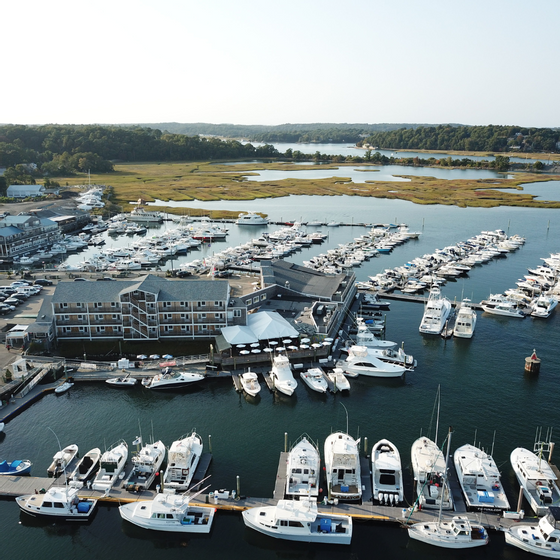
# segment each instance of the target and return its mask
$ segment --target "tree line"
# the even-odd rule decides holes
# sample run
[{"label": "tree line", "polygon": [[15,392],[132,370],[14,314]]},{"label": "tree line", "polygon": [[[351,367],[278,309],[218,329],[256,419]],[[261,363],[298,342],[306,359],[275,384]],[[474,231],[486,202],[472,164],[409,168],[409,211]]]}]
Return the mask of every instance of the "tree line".
[{"label": "tree line", "polygon": [[502,152],[560,152],[560,129],[548,128],[527,128],[515,126],[456,126],[440,125],[436,126],[375,132],[359,142],[359,145],[369,145],[376,148],[469,151]]}]

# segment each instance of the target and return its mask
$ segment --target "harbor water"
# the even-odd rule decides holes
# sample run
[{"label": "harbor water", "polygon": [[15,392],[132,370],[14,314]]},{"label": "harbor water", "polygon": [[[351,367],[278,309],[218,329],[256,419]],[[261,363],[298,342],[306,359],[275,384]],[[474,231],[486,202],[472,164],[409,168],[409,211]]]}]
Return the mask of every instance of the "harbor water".
[{"label": "harbor water", "polygon": [[[421,433],[435,436],[434,402],[437,390],[441,385],[440,442],[449,425],[454,427],[453,448],[475,442],[490,452],[495,433],[494,453],[512,508],[517,502],[518,486],[508,458],[516,446],[532,448],[537,426],[559,428],[560,364],[560,327],[557,309],[549,319],[495,317],[479,313],[475,336],[470,340],[423,336],[417,331],[424,310],[421,304],[393,301],[387,316],[387,338],[401,344],[418,361],[418,367],[401,380],[351,379],[350,395],[313,394],[301,381],[293,398],[270,394],[264,387],[259,400],[249,401],[235,391],[229,377],[211,378],[186,392],[153,393],[140,386],[127,390],[115,390],[102,383],[79,383],[62,396],[48,395],[6,425],[0,437],[0,459],[30,458],[34,476],[44,476],[58,445],[49,428],[55,431],[62,444],[78,443],[81,453],[125,439],[131,448],[140,426],[144,439],[161,439],[167,445],[194,428],[202,437],[207,451],[212,441],[211,489],[236,489],[236,477],[240,476],[242,496],[272,496],[279,457],[286,432],[291,443],[305,432],[322,446],[331,430],[347,430],[370,448],[381,437],[393,441],[399,448],[405,471],[405,496],[409,504],[413,501],[410,446]],[[14,500],[1,500],[2,557],[40,559],[67,557],[110,560],[130,556],[141,559],[164,555],[170,559],[199,555],[209,558],[313,558],[364,559],[380,555],[386,558],[491,558],[522,559],[526,553],[505,545],[503,535],[492,532],[489,546],[474,551],[447,552],[408,539],[407,532],[396,525],[356,521],[352,546],[307,545],[275,540],[245,529],[240,514],[219,512],[209,537],[189,537],[143,531],[122,521],[115,506],[101,505],[94,519],[83,527],[34,522],[21,516]],[[525,236],[528,242],[519,250],[471,270],[467,277],[446,283],[441,292],[451,300],[469,297],[475,302],[514,286],[516,281],[553,252],[560,251],[560,216],[553,210],[513,208],[481,209],[414,205],[406,202],[367,198],[294,196],[281,199],[187,203],[209,209],[252,210],[267,213],[272,220],[335,220],[348,223],[405,223],[423,235],[355,269],[358,281],[487,230],[500,229]],[[239,244],[279,226],[243,228],[231,224],[227,242],[210,244],[175,261],[175,265]],[[298,263],[367,232],[367,227],[358,226],[330,228],[327,243],[306,249],[288,259]],[[524,360],[535,348],[542,364],[539,376],[525,375]],[[113,245],[130,243],[130,238],[116,238]],[[84,252],[69,259],[84,259]]]}]

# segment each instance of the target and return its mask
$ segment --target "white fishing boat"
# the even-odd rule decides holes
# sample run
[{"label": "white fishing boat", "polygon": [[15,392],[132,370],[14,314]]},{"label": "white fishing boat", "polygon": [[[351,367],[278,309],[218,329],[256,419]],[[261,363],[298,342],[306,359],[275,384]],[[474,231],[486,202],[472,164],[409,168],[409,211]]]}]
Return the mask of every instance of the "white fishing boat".
[{"label": "white fishing boat", "polygon": [[548,318],[552,312],[558,304],[558,298],[552,295],[542,294],[535,300],[531,307],[531,316],[542,318]]},{"label": "white fishing boat", "polygon": [[368,352],[383,362],[390,364],[401,366],[407,371],[412,371],[416,368],[417,363],[413,356],[405,353],[403,347],[399,347],[398,349],[390,348],[369,348]]},{"label": "white fishing boat", "polygon": [[[148,444],[142,446],[138,453],[132,455],[132,460],[133,468],[123,485],[126,490],[134,492],[140,492],[144,490],[148,490],[154,481],[157,474],[158,474],[165,457],[166,451],[165,445],[160,441]],[[141,436],[135,440],[142,444]]]},{"label": "white fishing boat", "polygon": [[260,215],[254,212],[250,212],[244,213],[239,214],[238,218],[235,223],[238,225],[268,225],[268,220]]},{"label": "white fishing boat", "polygon": [[261,386],[259,382],[257,374],[254,372],[249,371],[240,375],[240,380],[243,390],[250,396],[255,397],[259,394],[261,390]]},{"label": "white fishing boat", "polygon": [[178,389],[187,387],[194,383],[204,380],[204,375],[193,372],[170,371],[168,372],[158,374],[151,378],[147,378],[147,381],[142,384],[149,389],[156,389],[160,390],[167,389]]},{"label": "white fishing boat", "polygon": [[336,366],[343,369],[346,374],[352,376],[362,375],[366,376],[387,378],[402,377],[408,369],[398,364],[388,363],[381,360],[375,351],[364,346],[351,346],[348,350],[348,355],[346,360],[337,362]]},{"label": "white fishing boat", "polygon": [[[414,539],[435,546],[452,549],[460,549],[477,547],[488,544],[488,535],[485,529],[481,524],[472,522],[465,516],[454,516],[450,521],[446,520],[442,520],[442,514],[444,502],[440,499],[439,506],[439,512],[437,521],[416,523],[408,527],[409,536]],[[448,486],[447,479],[447,469],[451,440],[452,431],[450,427],[448,434],[447,443],[447,450],[444,465],[442,484],[443,489]]]},{"label": "white fishing boat", "polygon": [[399,452],[395,445],[386,439],[382,439],[374,445],[371,452],[372,472],[372,488],[373,498],[379,502],[379,504],[396,506],[403,501],[404,496],[402,466]]},{"label": "white fishing boat", "polygon": [[179,496],[173,492],[158,493],[153,500],[133,502],[119,506],[119,513],[123,519],[139,527],[150,530],[179,533],[195,533],[206,534],[211,531],[216,509],[209,507],[191,505],[191,501],[207,488],[205,488],[192,495],[186,493]]},{"label": "white fishing boat", "polygon": [[556,506],[550,506],[547,514],[539,520],[538,524],[530,524],[522,523],[513,525],[504,531],[506,543],[512,545],[525,551],[531,553],[541,556],[551,558],[560,559],[560,507]]},{"label": "white fishing boat", "polygon": [[361,477],[361,470],[358,446],[359,440],[355,440],[347,434],[342,432],[335,432],[327,437],[324,444],[325,470],[329,499],[334,498],[341,500],[349,500],[356,501],[361,499],[362,492]]},{"label": "white fishing boat", "polygon": [[370,348],[384,348],[388,349],[395,348],[398,344],[392,341],[382,340],[376,337],[375,335],[368,327],[365,323],[363,317],[357,317],[356,320],[357,326],[356,345],[363,346]]},{"label": "white fishing boat", "polygon": [[350,390],[350,383],[346,376],[344,375],[344,371],[340,368],[335,368],[326,372],[327,376],[332,383],[335,391],[341,391]]},{"label": "white fishing boat", "polygon": [[92,489],[98,491],[108,493],[113,485],[119,478],[122,473],[128,457],[128,446],[125,441],[121,440],[114,445],[102,454],[100,461],[100,468],[92,484]]},{"label": "white fishing boat", "polygon": [[168,453],[168,464],[164,476],[164,487],[173,488],[180,491],[184,491],[188,489],[197,467],[203,450],[203,445],[201,437],[193,431],[190,435],[182,437],[172,443]]},{"label": "white fishing boat", "polygon": [[492,456],[472,445],[467,444],[454,451],[454,462],[459,482],[464,495],[467,508],[479,510],[509,510],[510,505],[502,485],[500,473]]},{"label": "white fishing boat", "polygon": [[318,448],[308,435],[304,434],[297,440],[290,450],[287,460],[287,471],[286,496],[318,496],[319,492],[320,464],[320,454]]},{"label": "white fishing boat", "polygon": [[56,452],[53,458],[53,460],[47,471],[49,477],[57,477],[66,471],[69,465],[78,454],[78,447],[76,444],[72,444]]},{"label": "white fishing boat", "polygon": [[449,486],[445,478],[445,474],[446,464],[444,455],[435,442],[425,437],[420,437],[413,444],[411,450],[411,459],[419,505],[423,508],[430,509],[438,509],[442,503],[442,509],[449,510],[453,509],[453,501]]},{"label": "white fishing boat", "polygon": [[73,471],[68,477],[68,481],[78,481],[84,483],[90,478],[99,466],[101,452],[99,448],[94,448],[86,453],[80,460]]},{"label": "white fishing boat", "polygon": [[542,442],[535,442],[534,453],[524,448],[517,448],[512,451],[510,459],[513,469],[526,499],[536,515],[541,516],[548,514],[549,506],[560,503],[560,491],[557,485],[557,477],[544,456],[551,451],[550,443]]},{"label": "white fishing boat", "polygon": [[472,338],[475,329],[477,318],[476,312],[472,307],[470,298],[464,298],[461,303],[457,313],[453,333],[454,336],[460,338]]},{"label": "white fishing boat", "polygon": [[279,500],[276,506],[250,508],[242,512],[243,520],[246,526],[259,532],[277,539],[304,542],[342,544],[350,544],[352,536],[352,520],[350,516],[318,512],[316,498],[301,497],[300,500]]},{"label": "white fishing boat", "polygon": [[306,371],[302,371],[300,374],[301,379],[305,382],[308,387],[314,391],[321,393],[327,393],[328,385],[323,373],[322,369],[318,368],[311,368]]},{"label": "white fishing boat", "polygon": [[106,380],[106,383],[114,387],[131,387],[137,384],[137,379],[131,376],[131,374],[127,374],[126,376],[111,378]]},{"label": "white fishing boat", "polygon": [[435,286],[430,289],[428,299],[424,311],[423,317],[419,329],[420,332],[426,334],[433,334],[437,335],[441,333],[451,312],[451,302],[441,294],[439,287]]},{"label": "white fishing boat", "polygon": [[280,354],[274,357],[271,375],[275,388],[279,391],[289,396],[291,396],[297,387],[297,381],[294,379],[290,363],[287,357],[282,354]]},{"label": "white fishing boat", "polygon": [[62,487],[53,486],[44,493],[38,493],[16,497],[16,501],[22,512],[33,517],[44,518],[68,522],[81,521],[88,521],[94,512],[98,500],[91,498],[81,498],[78,496],[79,488],[71,487],[67,485]]}]

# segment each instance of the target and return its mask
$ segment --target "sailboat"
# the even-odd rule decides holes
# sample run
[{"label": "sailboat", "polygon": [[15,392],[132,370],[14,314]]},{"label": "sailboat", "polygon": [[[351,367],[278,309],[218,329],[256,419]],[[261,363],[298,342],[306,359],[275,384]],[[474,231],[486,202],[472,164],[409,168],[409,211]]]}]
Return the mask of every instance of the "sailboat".
[{"label": "sailboat", "polygon": [[[411,525],[408,529],[409,536],[414,539],[436,546],[444,548],[456,549],[471,548],[488,544],[488,534],[484,527],[480,524],[472,521],[466,516],[453,516],[451,520],[442,521],[442,516],[443,500],[440,500],[440,504],[438,520],[433,522],[422,522]],[[452,428],[450,426],[448,434],[447,450],[445,463],[444,486],[447,482],[447,469],[452,432]]]}]

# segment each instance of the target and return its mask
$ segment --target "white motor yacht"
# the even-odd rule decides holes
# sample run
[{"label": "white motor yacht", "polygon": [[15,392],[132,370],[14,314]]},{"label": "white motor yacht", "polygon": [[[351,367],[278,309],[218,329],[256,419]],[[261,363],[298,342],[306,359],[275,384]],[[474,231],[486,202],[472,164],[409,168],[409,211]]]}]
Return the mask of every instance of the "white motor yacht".
[{"label": "white motor yacht", "polygon": [[481,306],[484,311],[490,314],[504,316],[521,318],[525,317],[525,313],[520,309],[517,301],[513,301],[499,294],[494,294],[487,300],[481,302]]},{"label": "white motor yacht", "polygon": [[542,318],[548,318],[552,312],[558,304],[558,298],[554,296],[550,295],[542,294],[535,300],[531,307],[531,316]]},{"label": "white motor yacht", "polygon": [[544,456],[545,453],[550,451],[550,444],[539,442],[535,444],[534,453],[524,448],[517,448],[512,451],[510,459],[514,471],[525,497],[536,515],[541,516],[547,514],[551,505],[560,503],[560,491],[557,485],[557,477]]},{"label": "white motor yacht", "polygon": [[453,334],[455,337],[462,338],[472,338],[475,329],[477,318],[476,312],[472,307],[470,298],[464,298],[461,303],[456,316]]},{"label": "white motor yacht", "polygon": [[157,442],[144,445],[138,452],[132,456],[132,460],[133,468],[123,485],[124,488],[129,491],[140,492],[144,490],[148,490],[152,484],[164,460],[166,452],[166,448],[162,441]]},{"label": "white motor yacht", "polygon": [[437,335],[441,333],[451,312],[451,304],[449,300],[442,296],[440,289],[436,286],[431,288],[419,329],[420,332],[426,334],[433,334]]},{"label": "white motor yacht", "polygon": [[275,538],[303,542],[343,544],[350,544],[352,536],[352,517],[327,513],[320,513],[317,508],[316,498],[303,497],[298,500],[279,500],[276,506],[260,507],[247,509],[242,512],[243,520],[246,526],[259,532]]},{"label": "white motor yacht", "polygon": [[203,445],[201,437],[193,431],[189,436],[184,436],[173,442],[169,449],[168,458],[168,464],[164,476],[164,486],[181,490],[186,490],[189,486],[196,470],[203,450]]},{"label": "white motor yacht", "polygon": [[72,473],[68,476],[68,480],[81,482],[84,483],[92,476],[99,466],[101,451],[99,448],[94,448],[86,453],[80,460]]},{"label": "white motor yacht", "polygon": [[193,383],[201,381],[204,379],[204,375],[193,372],[170,371],[168,372],[158,374],[142,383],[149,389],[178,389],[190,386]]},{"label": "white motor yacht", "polygon": [[411,450],[411,459],[412,465],[419,503],[422,508],[431,509],[439,509],[441,503],[442,509],[449,510],[453,509],[453,501],[449,486],[444,476],[446,470],[445,457],[435,442],[426,437],[420,437],[413,444]]},{"label": "white motor yacht", "polygon": [[350,390],[350,385],[349,381],[345,376],[342,368],[335,368],[325,374],[333,384],[335,391],[339,391]]},{"label": "white motor yacht", "polygon": [[374,500],[376,500],[381,504],[395,506],[402,502],[404,498],[403,480],[402,467],[399,452],[395,445],[386,439],[382,439],[374,445],[371,452],[372,470],[372,489]]},{"label": "white motor yacht", "polygon": [[322,369],[318,368],[311,368],[306,371],[302,371],[300,374],[302,380],[314,391],[321,393],[327,393],[328,385],[323,373]]},{"label": "white motor yacht", "polygon": [[555,506],[551,506],[548,513],[539,520],[538,524],[530,524],[522,523],[513,525],[504,531],[506,543],[512,545],[530,553],[545,557],[551,558],[560,559],[560,507]]},{"label": "white motor yacht", "polygon": [[347,375],[354,376],[361,375],[375,377],[391,378],[396,377],[402,377],[407,370],[407,368],[397,364],[389,363],[382,361],[375,351],[364,346],[353,346],[348,349],[348,355],[345,361],[339,361],[336,365],[341,368]]},{"label": "white motor yacht", "polygon": [[361,477],[361,470],[358,446],[359,440],[355,440],[347,434],[342,432],[335,432],[327,437],[324,444],[325,470],[329,498],[336,498],[340,500],[349,500],[356,501],[361,499],[362,492]]},{"label": "white motor yacht", "polygon": [[141,222],[162,223],[163,221],[163,215],[161,212],[153,211],[147,211],[139,206],[132,210],[130,214],[126,214],[126,220],[129,221]]},{"label": "white motor yacht", "polygon": [[467,508],[479,510],[509,510],[510,505],[501,482],[500,473],[492,456],[472,445],[467,444],[454,451],[454,462],[459,482],[464,495]]},{"label": "white motor yacht", "polygon": [[296,442],[289,451],[287,462],[287,471],[286,496],[318,496],[319,492],[320,464],[320,454],[317,447],[308,435],[303,434]]},{"label": "white motor yacht", "polygon": [[271,375],[275,388],[279,391],[289,396],[291,396],[297,387],[297,381],[294,379],[290,363],[287,357],[282,354],[280,354],[274,357]]},{"label": "white motor yacht", "polygon": [[55,453],[53,460],[47,471],[49,477],[57,477],[66,471],[69,465],[78,454],[78,447],[76,444],[72,444]]},{"label": "white motor yacht", "polygon": [[363,317],[356,317],[357,327],[356,344],[360,346],[365,346],[369,348],[395,348],[398,343],[377,338],[373,332],[368,327],[365,323]]},{"label": "white motor yacht", "polygon": [[98,491],[108,493],[113,485],[119,478],[124,469],[128,456],[128,446],[125,441],[120,441],[115,444],[109,449],[102,454],[100,461],[100,468],[92,484],[92,489]]},{"label": "white motor yacht", "polygon": [[254,397],[258,395],[261,390],[261,386],[259,382],[257,374],[254,372],[249,371],[240,375],[240,381],[244,391],[250,396]]},{"label": "white motor yacht", "polygon": [[85,499],[78,496],[79,489],[66,485],[62,487],[53,486],[44,493],[33,494],[16,497],[16,501],[21,510],[25,513],[33,517],[50,519],[68,522],[81,521],[86,521],[90,519],[95,509],[97,503],[96,499],[89,498]]},{"label": "white motor yacht", "polygon": [[268,220],[260,215],[254,212],[250,212],[244,213],[239,214],[238,218],[235,223],[238,225],[268,225]]},{"label": "white motor yacht", "polygon": [[198,496],[201,491],[193,495],[177,495],[170,492],[156,494],[154,500],[144,501],[137,501],[119,506],[119,513],[124,520],[145,529],[159,531],[185,533],[201,533],[206,534],[210,532],[215,514],[216,508],[190,505],[191,500]]}]

